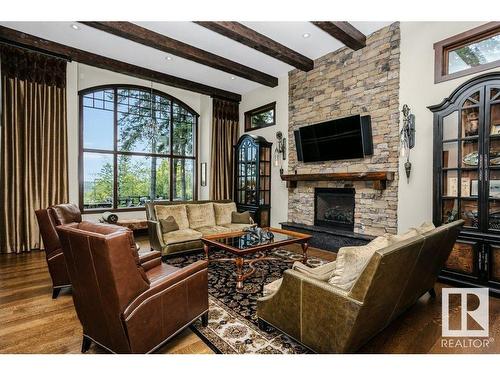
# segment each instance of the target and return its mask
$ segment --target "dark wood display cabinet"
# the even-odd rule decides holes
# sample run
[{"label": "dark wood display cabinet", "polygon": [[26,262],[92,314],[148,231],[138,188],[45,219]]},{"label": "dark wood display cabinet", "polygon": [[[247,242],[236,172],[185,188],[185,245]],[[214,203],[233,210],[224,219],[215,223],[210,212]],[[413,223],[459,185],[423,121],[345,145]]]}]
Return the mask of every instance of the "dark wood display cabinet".
[{"label": "dark wood display cabinet", "polygon": [[263,137],[245,134],[239,140],[235,147],[235,159],[234,198],[239,212],[249,211],[257,224],[262,227],[270,227],[271,178],[271,154],[272,143],[268,142]]},{"label": "dark wood display cabinet", "polygon": [[492,293],[500,295],[500,71],[479,76],[463,84],[441,103],[428,108],[434,113],[434,188],[433,219],[435,226],[459,219],[463,219],[465,224],[440,276],[443,281],[449,281],[465,286],[489,287]]}]

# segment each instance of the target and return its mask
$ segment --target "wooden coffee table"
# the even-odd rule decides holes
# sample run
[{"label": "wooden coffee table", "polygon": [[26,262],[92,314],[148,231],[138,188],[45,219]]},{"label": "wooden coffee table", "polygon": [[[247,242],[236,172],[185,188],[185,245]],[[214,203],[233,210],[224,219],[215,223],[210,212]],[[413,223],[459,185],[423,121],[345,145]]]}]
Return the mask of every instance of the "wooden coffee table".
[{"label": "wooden coffee table", "polygon": [[[307,261],[308,240],[313,236],[307,234],[286,230],[274,228],[264,228],[274,234],[274,239],[260,241],[253,238],[249,233],[243,232],[235,232],[211,235],[202,238],[205,254],[209,262],[209,248],[213,247],[221,249],[236,255],[236,258],[231,258],[215,259],[211,261],[224,262],[233,262],[236,267],[236,285],[237,289],[243,288],[243,281],[255,273],[256,269],[253,265],[258,262],[274,260],[283,260],[285,259],[265,255],[267,251],[272,250],[278,247],[296,243],[300,243],[302,247],[302,263]],[[252,254],[258,253],[258,256],[253,258],[244,258],[245,255]],[[245,265],[248,265],[249,270],[245,271]]]}]

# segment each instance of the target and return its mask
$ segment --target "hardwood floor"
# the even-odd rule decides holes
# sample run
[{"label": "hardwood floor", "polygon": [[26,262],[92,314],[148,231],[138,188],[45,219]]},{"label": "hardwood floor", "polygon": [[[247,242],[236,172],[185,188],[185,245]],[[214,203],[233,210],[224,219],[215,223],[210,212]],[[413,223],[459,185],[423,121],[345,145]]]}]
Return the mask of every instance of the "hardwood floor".
[{"label": "hardwood floor", "polygon": [[[70,290],[63,290],[57,300],[51,300],[51,283],[43,252],[34,251],[30,253],[17,255],[0,254],[0,353],[80,353],[82,333],[81,327],[75,312]],[[437,284],[437,298],[433,299],[426,295],[421,298],[419,302],[361,349],[361,353],[479,353],[483,352],[500,353],[500,299],[490,297],[490,335],[493,339],[488,348],[442,348],[441,343],[441,292],[442,284]],[[159,353],[175,353],[192,354],[213,353],[211,349],[196,335],[188,328],[162,347]],[[311,248],[308,255],[330,260],[335,260],[335,254]],[[99,353],[104,352],[92,344],[90,353]],[[140,238],[141,247],[146,250],[148,242]],[[452,318],[458,318],[458,309],[452,309]],[[296,245],[288,249],[300,252],[300,246]]]}]

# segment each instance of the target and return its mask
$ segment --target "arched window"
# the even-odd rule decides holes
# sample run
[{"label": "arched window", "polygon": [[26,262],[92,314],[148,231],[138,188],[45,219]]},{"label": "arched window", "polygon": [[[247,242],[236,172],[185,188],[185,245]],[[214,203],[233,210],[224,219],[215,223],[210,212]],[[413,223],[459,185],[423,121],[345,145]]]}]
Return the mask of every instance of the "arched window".
[{"label": "arched window", "polygon": [[79,92],[80,106],[80,146],[79,165],[80,187],[80,208],[86,212],[104,210],[142,208],[147,200],[193,200],[196,196],[196,141],[198,114],[182,102],[166,94],[143,87],[134,86],[114,85],[96,87]]}]

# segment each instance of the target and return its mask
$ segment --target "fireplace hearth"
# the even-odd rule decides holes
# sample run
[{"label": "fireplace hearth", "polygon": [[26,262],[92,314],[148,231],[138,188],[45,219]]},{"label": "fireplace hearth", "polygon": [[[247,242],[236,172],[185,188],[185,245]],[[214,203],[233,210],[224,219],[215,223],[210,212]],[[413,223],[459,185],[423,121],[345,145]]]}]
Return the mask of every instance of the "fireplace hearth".
[{"label": "fireplace hearth", "polygon": [[354,231],[355,188],[315,188],[314,225],[350,231]]}]

